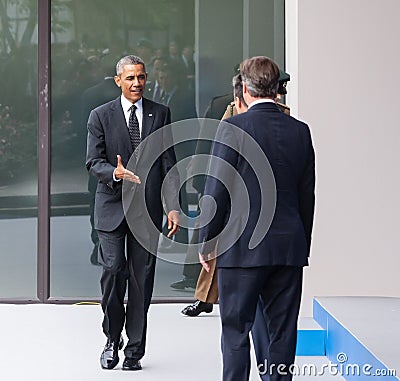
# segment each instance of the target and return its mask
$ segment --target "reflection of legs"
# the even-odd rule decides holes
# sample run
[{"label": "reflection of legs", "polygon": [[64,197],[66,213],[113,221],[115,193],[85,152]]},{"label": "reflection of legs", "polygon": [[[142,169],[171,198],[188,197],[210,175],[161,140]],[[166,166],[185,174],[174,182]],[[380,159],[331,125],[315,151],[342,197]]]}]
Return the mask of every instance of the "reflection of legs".
[{"label": "reflection of legs", "polygon": [[151,299],[154,281],[154,277],[156,257],[146,251],[139,245],[129,231],[127,240],[128,262],[129,277],[128,284],[128,299],[126,315],[126,330],[129,341],[124,351],[126,356],[138,360],[144,356],[145,349],[147,325],[147,314]]},{"label": "reflection of legs", "polygon": [[[178,232],[173,236],[169,238],[166,237],[169,232],[167,219],[165,219],[165,223],[162,229],[162,238],[159,249],[162,252],[179,252],[183,249],[178,245],[174,244],[176,242],[187,245],[188,241],[188,228],[181,226]],[[180,222],[183,226],[187,226],[188,204],[187,193],[184,184],[179,193],[180,202],[180,206],[183,213],[180,217]]]},{"label": "reflection of legs", "polygon": [[200,272],[202,268],[201,264],[199,263],[198,252],[198,237],[199,229],[195,227],[191,240],[190,244],[188,247],[187,253],[185,259],[185,263],[183,269],[183,273],[184,277],[183,279],[173,283],[170,286],[175,289],[184,289],[187,287],[196,288],[196,283]]},{"label": "reflection of legs", "polygon": [[90,175],[88,188],[89,192],[89,210],[90,214],[91,234],[91,241],[93,242],[94,246],[90,258],[90,262],[95,265],[99,265],[98,258],[98,252],[99,240],[97,232],[94,227],[94,209],[95,195],[97,184],[97,180],[93,181],[94,176]]},{"label": "reflection of legs", "polygon": [[195,227],[193,230],[193,234],[187,252],[185,259],[185,262],[183,270],[183,275],[187,278],[197,281],[199,275],[202,268],[201,264],[199,263],[198,250],[199,229]]},{"label": "reflection of legs", "polygon": [[[186,184],[184,184],[181,189],[180,192],[180,202],[182,211],[185,215],[186,216],[181,215],[181,217],[182,221],[179,222],[183,224],[183,225],[187,226],[187,220],[186,215],[187,217],[189,208],[188,206],[188,200],[186,188]],[[188,231],[187,227],[181,227],[179,231],[175,234],[174,239],[177,242],[187,244],[188,242]]]},{"label": "reflection of legs", "polygon": [[100,245],[99,254],[100,261],[103,266],[103,273],[101,279],[102,301],[102,308],[104,313],[103,326],[103,330],[106,336],[112,340],[117,340],[121,333],[125,319],[124,300],[126,285],[125,238],[126,232],[124,226],[122,225],[112,232],[108,232],[98,231]]}]

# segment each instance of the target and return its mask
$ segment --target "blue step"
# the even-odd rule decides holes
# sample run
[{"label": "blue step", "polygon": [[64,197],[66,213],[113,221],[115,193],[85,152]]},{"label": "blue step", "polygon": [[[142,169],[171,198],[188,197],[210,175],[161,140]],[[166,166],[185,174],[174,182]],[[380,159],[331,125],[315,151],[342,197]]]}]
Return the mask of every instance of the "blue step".
[{"label": "blue step", "polygon": [[325,336],[326,338],[325,330],[312,318],[301,318],[298,325],[297,340],[296,356],[325,356]]},{"label": "blue step", "polygon": [[[318,297],[313,300],[313,317],[325,331],[326,356],[336,367],[340,374],[348,381],[372,380],[377,381],[398,381],[399,357],[400,352],[398,346],[400,315],[400,298],[334,297]],[[385,362],[390,363],[390,367]]]}]

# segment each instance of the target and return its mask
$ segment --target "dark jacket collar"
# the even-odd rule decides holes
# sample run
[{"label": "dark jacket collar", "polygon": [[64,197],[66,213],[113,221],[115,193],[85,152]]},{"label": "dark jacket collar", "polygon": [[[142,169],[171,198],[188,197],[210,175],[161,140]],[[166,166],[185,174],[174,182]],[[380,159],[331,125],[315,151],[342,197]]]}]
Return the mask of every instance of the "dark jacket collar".
[{"label": "dark jacket collar", "polygon": [[280,112],[280,111],[276,103],[268,102],[262,102],[264,103],[259,103],[253,106],[248,109],[248,112],[251,112],[263,110],[277,111]]}]

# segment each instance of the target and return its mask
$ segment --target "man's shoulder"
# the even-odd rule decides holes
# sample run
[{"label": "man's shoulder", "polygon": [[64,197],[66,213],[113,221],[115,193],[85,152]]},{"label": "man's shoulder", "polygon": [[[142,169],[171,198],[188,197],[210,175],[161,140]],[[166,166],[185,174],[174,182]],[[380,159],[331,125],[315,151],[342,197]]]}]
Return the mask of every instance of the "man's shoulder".
[{"label": "man's shoulder", "polygon": [[119,96],[115,99],[111,100],[96,107],[93,111],[94,111],[99,114],[101,114],[110,110],[114,109],[118,106],[118,102],[120,104],[119,99],[120,101],[120,97]]},{"label": "man's shoulder", "polygon": [[155,109],[160,112],[166,112],[170,109],[168,107],[162,104],[151,100],[145,97],[142,97],[143,107],[146,108],[150,108],[154,110]]}]

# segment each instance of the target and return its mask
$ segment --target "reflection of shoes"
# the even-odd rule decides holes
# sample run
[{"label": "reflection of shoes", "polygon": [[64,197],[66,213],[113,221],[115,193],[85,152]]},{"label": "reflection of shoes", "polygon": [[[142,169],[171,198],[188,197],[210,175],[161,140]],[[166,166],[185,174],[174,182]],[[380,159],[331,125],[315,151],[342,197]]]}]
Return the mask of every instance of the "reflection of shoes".
[{"label": "reflection of shoes", "polygon": [[179,281],[175,282],[170,285],[171,288],[182,290],[186,288],[196,288],[197,281],[194,279],[185,277],[185,278]]},{"label": "reflection of shoes", "polygon": [[139,360],[127,357],[124,360],[122,367],[123,370],[129,370],[133,371],[137,370],[141,370],[142,368],[141,364]]},{"label": "reflection of shoes", "polygon": [[96,244],[93,249],[90,257],[90,261],[92,265],[100,266],[100,263],[98,261],[98,245]]},{"label": "reflection of shoes", "polygon": [[100,358],[101,367],[104,369],[112,369],[118,364],[119,360],[118,354],[118,350],[122,349],[124,342],[122,336],[119,340],[115,340],[113,341],[109,339],[108,339]]},{"label": "reflection of shoes", "polygon": [[186,288],[196,288],[197,281],[195,279],[191,278],[185,278],[181,280],[173,283],[169,286],[175,289],[182,290]]},{"label": "reflection of shoes", "polygon": [[173,250],[174,242],[174,237],[173,237],[170,239],[164,236],[162,236],[161,241],[159,245],[158,250],[161,252],[169,252]]},{"label": "reflection of shoes", "polygon": [[211,313],[213,309],[213,305],[212,303],[208,303],[197,300],[195,303],[184,308],[181,312],[184,315],[192,317],[198,316],[201,312]]}]

